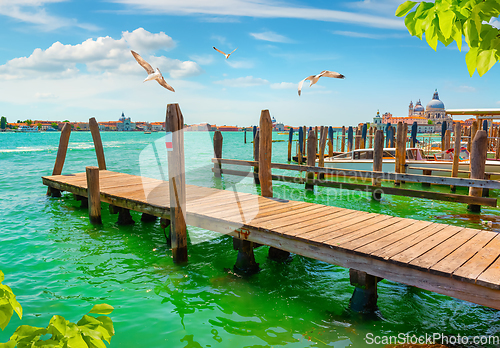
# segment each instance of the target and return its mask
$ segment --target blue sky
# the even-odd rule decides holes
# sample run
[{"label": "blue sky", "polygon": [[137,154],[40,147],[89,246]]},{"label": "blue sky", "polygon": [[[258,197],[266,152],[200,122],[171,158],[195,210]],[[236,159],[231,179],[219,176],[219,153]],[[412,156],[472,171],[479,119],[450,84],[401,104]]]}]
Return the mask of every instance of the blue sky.
[{"label": "blue sky", "polygon": [[[222,125],[252,125],[258,123],[260,110],[268,109],[277,120],[292,125],[347,125],[370,121],[378,110],[398,116],[406,115],[409,102],[421,99],[424,107],[437,87],[441,99],[447,108],[500,108],[500,68],[498,64],[482,77],[469,77],[465,63],[465,51],[459,52],[454,43],[446,48],[440,43],[436,53],[423,41],[409,35],[401,19],[393,15],[401,0],[330,1],[218,0],[86,0],[1,0],[0,5],[0,113],[10,122],[27,119],[86,121],[92,116],[101,121],[117,119],[123,112],[134,121],[163,121],[167,103],[179,103],[187,123],[207,122]],[[176,89],[174,94],[153,81],[142,83],[147,74],[133,59],[130,48],[162,71],[167,82]],[[312,87],[305,83],[300,98],[297,93],[298,81],[323,70],[332,70],[346,75],[346,80],[322,78]],[[238,47],[228,59],[213,50],[212,45],[228,53]],[[498,19],[492,25],[500,27]]]}]

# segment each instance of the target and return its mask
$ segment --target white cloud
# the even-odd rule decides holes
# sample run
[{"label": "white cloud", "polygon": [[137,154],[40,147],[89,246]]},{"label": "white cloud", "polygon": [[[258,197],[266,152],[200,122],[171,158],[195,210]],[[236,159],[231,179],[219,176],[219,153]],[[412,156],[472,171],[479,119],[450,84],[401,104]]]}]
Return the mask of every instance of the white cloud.
[{"label": "white cloud", "polygon": [[499,18],[492,18],[489,23],[489,24],[498,29],[500,29],[500,22]]},{"label": "white cloud", "polygon": [[237,69],[249,69],[254,67],[254,63],[251,61],[240,61],[230,60],[226,60],[226,63],[231,67]]},{"label": "white cloud", "polygon": [[259,0],[214,0],[210,1],[202,0],[165,0],[161,1],[155,0],[110,0],[116,3],[120,3],[135,11],[141,11],[146,14],[190,15],[199,14],[213,16],[234,16],[268,18],[287,18],[313,20],[331,22],[351,23],[364,26],[399,29],[406,29],[402,19],[394,18],[393,14],[387,17],[333,10],[322,8],[316,8],[305,6],[300,7],[289,5],[282,1],[271,0],[267,1]]},{"label": "white cloud", "polygon": [[[175,43],[169,36],[162,32],[155,34],[148,32],[140,27],[132,32],[123,32],[121,38],[116,40],[108,36],[95,39],[89,39],[80,44],[72,45],[65,45],[57,41],[45,50],[38,48],[28,57],[15,58],[0,66],[0,79],[29,78],[33,77],[54,78],[64,78],[73,77],[79,73],[79,66],[84,66],[89,73],[122,73],[145,74],[143,68],[139,66],[130,53],[129,46],[135,45],[145,52],[174,47]],[[148,56],[142,55],[150,64],[163,70],[163,73],[170,73],[171,78],[178,78],[200,74],[202,70],[197,63],[190,61],[182,61],[161,56],[161,57]]]},{"label": "white cloud", "polygon": [[52,93],[36,92],[35,94],[35,98],[38,99],[57,99],[58,97],[58,96]]},{"label": "white cloud", "polygon": [[288,43],[292,42],[292,40],[280,34],[270,31],[265,31],[267,32],[257,33],[250,33],[251,36],[258,40],[268,41],[273,42]]},{"label": "white cloud", "polygon": [[349,31],[332,31],[333,34],[338,35],[357,38],[379,39],[394,38],[405,38],[409,36],[406,34],[377,34],[365,33]]},{"label": "white cloud", "polygon": [[64,27],[77,27],[89,30],[98,30],[99,28],[92,24],[84,23],[80,23],[74,18],[69,19],[48,14],[44,7],[45,4],[63,2],[67,0],[0,0],[0,15],[6,16],[18,21],[33,24],[42,29],[49,31]]},{"label": "white cloud", "polygon": [[224,45],[226,43],[227,39],[225,37],[218,35],[212,35],[210,38],[210,39],[218,41],[220,44]]},{"label": "white cloud", "polygon": [[201,65],[208,65],[212,64],[214,60],[214,57],[215,56],[206,54],[207,55],[190,55],[189,58],[197,63]]},{"label": "white cloud", "polygon": [[457,89],[458,92],[463,92],[467,93],[476,92],[476,88],[471,86],[463,85],[461,87],[460,85]]},{"label": "white cloud", "polygon": [[296,83],[286,82],[282,82],[280,83],[273,83],[269,86],[273,89],[294,89],[298,88],[298,84]]},{"label": "white cloud", "polygon": [[219,84],[230,87],[250,87],[269,84],[269,81],[266,80],[261,78],[255,78],[252,76],[248,76],[246,77],[242,77],[234,79],[227,79],[219,81],[214,81],[214,84]]}]

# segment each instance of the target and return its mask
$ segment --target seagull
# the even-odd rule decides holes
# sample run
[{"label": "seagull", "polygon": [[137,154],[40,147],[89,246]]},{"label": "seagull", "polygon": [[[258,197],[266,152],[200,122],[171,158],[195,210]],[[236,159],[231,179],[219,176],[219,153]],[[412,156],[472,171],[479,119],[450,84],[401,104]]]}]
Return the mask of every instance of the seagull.
[{"label": "seagull", "polygon": [[156,71],[152,68],[150,64],[145,61],[139,54],[131,50],[131,52],[134,57],[139,64],[147,71],[148,75],[148,77],[142,82],[144,82],[152,80],[157,80],[157,81],[160,85],[173,92],[175,92],[174,88],[172,87],[166,82],[158,68],[156,68]]},{"label": "seagull", "polygon": [[232,53],[227,54],[220,50],[215,47],[213,47],[216,51],[224,55],[227,60],[229,57],[238,47],[231,52]]},{"label": "seagull", "polygon": [[314,75],[307,77],[298,83],[298,94],[300,97],[301,93],[302,86],[305,80],[311,80],[310,87],[318,82],[319,78],[323,76],[327,77],[344,79],[346,77],[345,76],[339,73],[331,71],[323,70],[320,74]]}]

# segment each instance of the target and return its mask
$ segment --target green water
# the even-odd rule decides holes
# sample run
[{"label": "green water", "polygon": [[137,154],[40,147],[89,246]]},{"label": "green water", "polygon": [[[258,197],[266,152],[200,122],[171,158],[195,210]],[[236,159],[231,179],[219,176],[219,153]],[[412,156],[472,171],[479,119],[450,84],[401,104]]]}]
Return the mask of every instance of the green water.
[{"label": "green water", "polygon": [[[449,335],[500,335],[500,315],[498,311],[386,280],[379,284],[379,313],[368,317],[350,313],[348,305],[352,290],[347,269],[295,255],[290,263],[281,264],[267,260],[267,247],[256,248],[256,258],[262,268],[259,274],[243,279],[230,272],[238,254],[232,247],[232,238],[189,226],[189,264],[181,266],[174,265],[159,223],[141,223],[139,214],[131,213],[136,222],[134,226],[116,226],[117,216],[108,214],[107,206],[103,204],[103,226],[96,227],[89,224],[87,212],[67,193],[61,198],[48,198],[40,177],[51,173],[57,150],[59,132],[31,134],[0,134],[0,269],[6,274],[4,283],[11,286],[24,310],[23,320],[14,317],[6,330],[0,333],[0,342],[6,342],[18,325],[46,326],[55,313],[75,322],[95,304],[104,302],[115,306],[115,311],[109,316],[114,320],[116,333],[110,347],[273,347],[286,345],[292,347],[368,347],[364,340],[367,333],[382,335],[441,333]],[[369,194],[318,187],[313,193],[305,193],[302,185],[274,182],[275,197],[299,200],[418,219],[500,231],[498,223],[499,209],[483,208],[483,215],[467,216],[465,205],[386,195],[381,202],[373,202]],[[148,145],[164,135],[157,134],[103,132],[102,136],[108,169],[136,175],[146,174],[156,163],[146,156]],[[212,151],[209,133],[187,132],[185,136],[187,183],[209,187],[236,189],[241,192],[260,193],[250,178],[230,177],[215,179],[210,171]],[[90,132],[73,132],[63,173],[82,172],[87,165],[97,165]],[[223,158],[251,159],[252,144],[243,144],[243,133],[224,133]],[[273,162],[286,162],[287,142],[273,143]],[[288,139],[287,135],[275,135],[275,139]],[[432,190],[450,191],[445,186]],[[466,188],[459,188],[458,193],[466,193]]]}]

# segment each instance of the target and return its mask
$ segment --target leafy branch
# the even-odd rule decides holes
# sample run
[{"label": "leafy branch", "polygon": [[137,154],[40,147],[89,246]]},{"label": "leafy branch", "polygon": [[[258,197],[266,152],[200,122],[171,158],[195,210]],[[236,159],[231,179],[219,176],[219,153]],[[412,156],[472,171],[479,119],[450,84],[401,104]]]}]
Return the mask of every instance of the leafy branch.
[{"label": "leafy branch", "polygon": [[[46,328],[35,327],[27,325],[19,326],[7,343],[0,343],[0,348],[12,348],[16,347],[21,348],[41,347],[52,348],[106,348],[103,340],[110,343],[111,338],[114,334],[114,327],[111,319],[105,315],[110,314],[114,308],[106,304],[97,304],[75,324],[58,315],[54,315]],[[0,328],[4,330],[15,311],[18,315],[22,320],[22,308],[9,286],[1,284],[4,279],[4,274],[0,270]],[[103,316],[95,317],[87,315],[90,314],[103,314]],[[47,339],[43,339],[45,335],[51,335]]]},{"label": "leafy branch", "polygon": [[500,0],[437,0],[433,2],[424,2],[406,1],[397,8],[395,15],[399,17],[405,17],[405,24],[410,34],[419,37],[422,41],[422,36],[425,32],[426,42],[436,51],[438,40],[447,46],[452,42],[456,42],[458,48],[461,52],[463,37],[469,47],[469,51],[466,55],[466,64],[471,77],[476,70],[481,77],[500,60],[500,30],[487,23],[500,15]]}]

